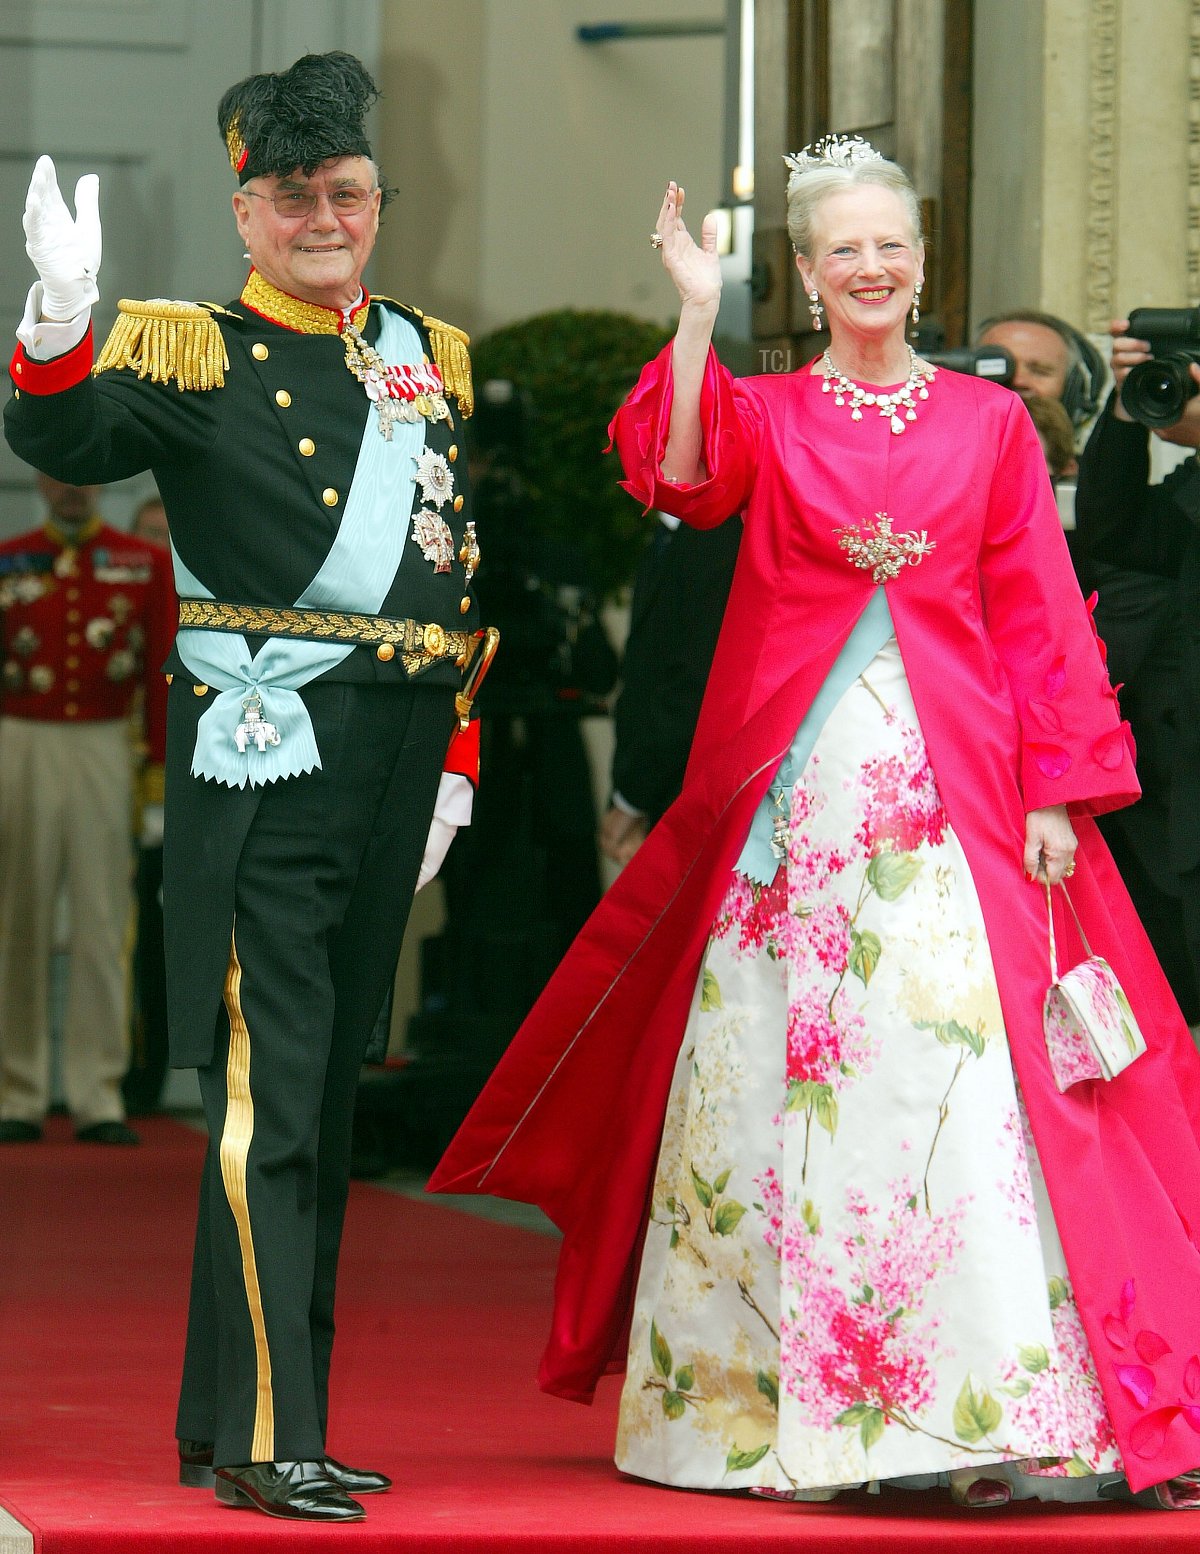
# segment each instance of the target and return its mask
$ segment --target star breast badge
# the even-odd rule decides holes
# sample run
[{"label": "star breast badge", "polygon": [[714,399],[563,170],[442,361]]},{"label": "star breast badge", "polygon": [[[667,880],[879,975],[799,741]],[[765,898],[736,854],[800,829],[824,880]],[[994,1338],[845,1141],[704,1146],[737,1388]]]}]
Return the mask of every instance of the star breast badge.
[{"label": "star breast badge", "polygon": [[437,513],[428,508],[423,508],[412,519],[412,541],[420,546],[425,560],[433,563],[436,573],[450,573],[454,557],[453,537],[449,526]]}]

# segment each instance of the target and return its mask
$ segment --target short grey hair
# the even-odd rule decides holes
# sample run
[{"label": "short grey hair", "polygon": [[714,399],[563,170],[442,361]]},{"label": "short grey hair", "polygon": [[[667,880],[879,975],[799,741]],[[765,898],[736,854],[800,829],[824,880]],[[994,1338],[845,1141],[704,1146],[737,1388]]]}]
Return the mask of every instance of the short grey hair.
[{"label": "short grey hair", "polygon": [[919,200],[907,173],[896,163],[880,158],[853,163],[849,166],[827,164],[792,172],[788,181],[787,204],[787,229],[795,251],[811,263],[814,259],[815,223],[820,204],[829,196],[862,185],[875,185],[891,190],[902,200],[911,228],[915,245],[924,242]]}]

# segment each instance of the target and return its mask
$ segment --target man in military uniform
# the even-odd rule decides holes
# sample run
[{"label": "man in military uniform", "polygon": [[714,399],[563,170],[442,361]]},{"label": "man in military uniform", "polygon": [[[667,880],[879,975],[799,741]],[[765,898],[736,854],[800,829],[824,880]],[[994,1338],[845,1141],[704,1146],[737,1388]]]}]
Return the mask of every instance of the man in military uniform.
[{"label": "man in military uniform", "polygon": [[42,475],[38,482],[48,510],[44,525],[0,545],[0,642],[4,659],[0,695],[0,1143],[37,1142],[50,1101],[49,967],[59,890],[65,890],[69,916],[68,984],[62,1035],[62,1073],[66,1102],[81,1141],[106,1144],[137,1144],[137,1136],[124,1122],[121,1082],[128,1058],[127,939],[131,907],[131,753],[127,730],[131,701],[144,684],[146,731],[151,760],[145,779],[161,789],[166,704],[160,669],[174,630],[174,602],[167,555],[108,525],[95,513],[96,487],[66,484]]},{"label": "man in military uniform", "polygon": [[222,98],[217,120],[239,183],[232,206],[253,266],[242,295],[227,307],[127,302],[92,375],[87,319],[99,249],[95,188],[83,182],[72,221],[46,158],[35,171],[26,212],[27,248],[39,272],[19,335],[5,429],[15,452],[66,480],[106,480],[152,468],[170,523],[181,624],[170,661],[164,889],[172,1062],[197,1065],[211,1139],[202,1185],[178,1431],[183,1483],[214,1482],[218,1500],[282,1516],[344,1522],[363,1516],[354,1494],[387,1488],[384,1475],[345,1467],[326,1454],[325,1434],[336,1264],[348,1186],[352,1114],[358,1072],[393,973],[414,888],[435,869],[456,826],[469,818],[474,750],[469,697],[484,662],[470,583],[479,560],[467,489],[463,423],[472,408],[465,335],[360,286],[385,197],[362,125],[376,89],[357,59],[332,53],[238,83]]}]

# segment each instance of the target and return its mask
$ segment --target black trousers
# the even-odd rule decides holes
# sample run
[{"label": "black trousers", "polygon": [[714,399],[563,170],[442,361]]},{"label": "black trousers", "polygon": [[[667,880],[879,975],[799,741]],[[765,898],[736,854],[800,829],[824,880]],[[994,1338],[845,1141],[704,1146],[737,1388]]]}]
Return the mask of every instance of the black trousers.
[{"label": "black trousers", "polygon": [[311,1459],[324,1455],[337,1262],[347,1196],[355,1090],[367,1041],[391,983],[425,844],[452,721],[451,691],[319,683],[304,690],[322,755],[323,769],[264,787],[237,865],[232,945],[213,1060],[198,1072],[210,1137],[202,1181],[177,1436],[213,1442],[215,1465]]}]

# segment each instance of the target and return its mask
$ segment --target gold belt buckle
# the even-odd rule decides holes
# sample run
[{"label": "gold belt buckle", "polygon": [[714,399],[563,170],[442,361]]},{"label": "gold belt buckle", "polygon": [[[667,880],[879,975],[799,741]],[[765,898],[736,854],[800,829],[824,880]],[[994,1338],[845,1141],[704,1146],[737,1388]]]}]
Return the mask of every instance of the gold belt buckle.
[{"label": "gold belt buckle", "polygon": [[433,657],[441,657],[445,655],[446,649],[446,631],[440,624],[430,623],[423,626],[423,649],[426,655]]}]

